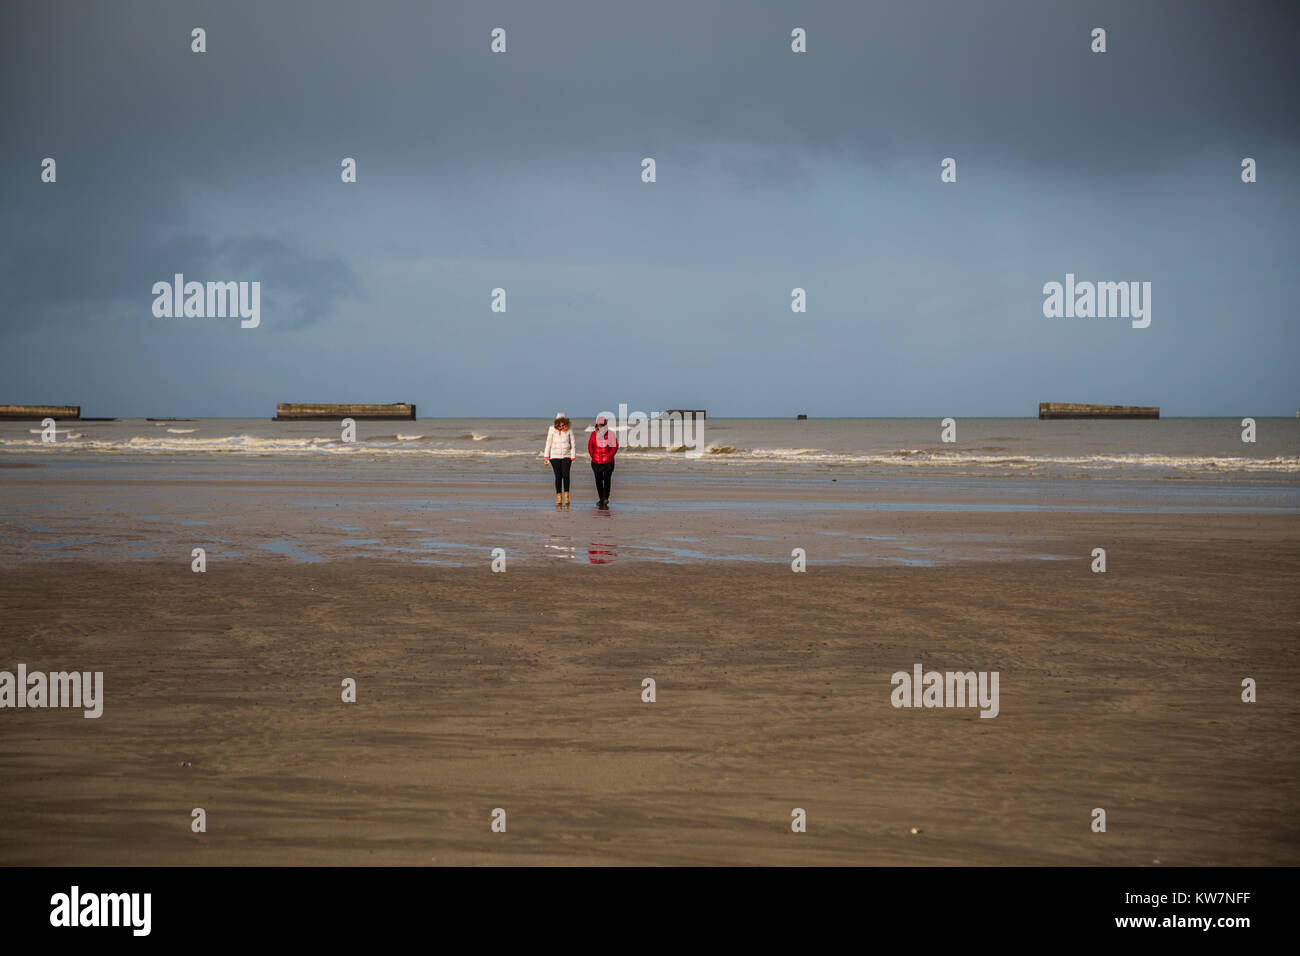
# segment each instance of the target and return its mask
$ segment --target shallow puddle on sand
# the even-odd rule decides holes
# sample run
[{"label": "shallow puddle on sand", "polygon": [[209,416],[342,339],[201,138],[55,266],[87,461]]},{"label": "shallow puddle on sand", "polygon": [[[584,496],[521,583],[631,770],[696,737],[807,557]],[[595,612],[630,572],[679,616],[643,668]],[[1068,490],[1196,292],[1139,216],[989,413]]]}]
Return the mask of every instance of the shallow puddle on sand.
[{"label": "shallow puddle on sand", "polygon": [[309,563],[315,563],[323,561],[322,557],[310,553],[299,548],[296,543],[288,540],[281,539],[261,545],[264,549],[293,558],[299,561]]}]

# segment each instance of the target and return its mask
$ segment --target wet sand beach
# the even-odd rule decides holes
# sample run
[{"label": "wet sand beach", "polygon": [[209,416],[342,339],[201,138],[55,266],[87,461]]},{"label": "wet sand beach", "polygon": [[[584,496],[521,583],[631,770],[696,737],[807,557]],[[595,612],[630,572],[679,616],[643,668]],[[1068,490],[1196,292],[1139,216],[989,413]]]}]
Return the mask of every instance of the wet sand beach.
[{"label": "wet sand beach", "polygon": [[[1295,864],[1300,861],[1297,772],[1300,515],[1259,511],[1076,508],[971,509],[972,501],[1007,502],[973,487],[961,508],[868,508],[858,492],[718,491],[642,496],[604,516],[585,503],[558,515],[538,502],[488,515],[521,490],[439,491],[454,507],[403,516],[411,489],[186,487],[174,508],[164,485],[81,488],[47,480],[36,501],[29,470],[8,473],[0,600],[5,610],[0,669],[104,671],[104,716],[93,720],[69,710],[5,710],[0,762],[0,858],[5,864],[719,864]],[[891,675],[919,664],[938,671],[999,671],[1000,713],[984,720],[974,708],[893,708]],[[395,551],[418,536],[448,539],[453,518],[470,518],[459,551]],[[307,521],[284,502],[334,499],[341,516]],[[508,571],[491,572],[489,548],[512,531],[538,535],[507,547]],[[213,536],[205,574],[190,571],[190,548]],[[78,543],[77,520],[100,516],[100,540]],[[1092,548],[1107,548],[1107,573],[1090,572]],[[808,572],[792,573],[790,550],[807,549]],[[1258,681],[1259,703],[1241,702],[1244,677]],[[207,810],[207,833],[190,832],[192,808]],[[1107,809],[1107,833],[1091,833],[1092,810]],[[807,811],[807,833],[791,833],[792,809]],[[356,679],[357,703],[341,702],[341,680]],[[507,810],[507,833],[491,833],[490,814]],[[641,701],[643,678],[657,681],[657,701]],[[677,536],[683,554],[653,551]],[[111,505],[92,515],[77,502]],[[304,554],[267,546],[288,540]]]}]

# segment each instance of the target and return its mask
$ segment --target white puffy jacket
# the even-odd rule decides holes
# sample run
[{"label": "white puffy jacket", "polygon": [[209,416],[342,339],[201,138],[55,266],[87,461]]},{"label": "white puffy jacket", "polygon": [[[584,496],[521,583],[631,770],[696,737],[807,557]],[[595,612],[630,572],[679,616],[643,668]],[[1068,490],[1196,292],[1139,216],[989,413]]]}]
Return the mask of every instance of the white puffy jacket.
[{"label": "white puffy jacket", "polygon": [[561,432],[552,424],[548,429],[548,431],[543,452],[543,458],[576,458],[576,449],[572,426]]}]

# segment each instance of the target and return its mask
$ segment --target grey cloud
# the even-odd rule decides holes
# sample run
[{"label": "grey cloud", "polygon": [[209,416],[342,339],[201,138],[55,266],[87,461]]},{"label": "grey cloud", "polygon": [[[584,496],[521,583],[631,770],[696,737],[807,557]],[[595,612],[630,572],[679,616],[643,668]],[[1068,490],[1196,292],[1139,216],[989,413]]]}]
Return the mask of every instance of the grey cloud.
[{"label": "grey cloud", "polygon": [[[676,392],[747,415],[786,407],[772,382],[816,413],[861,400],[852,413],[913,414],[915,393],[938,407],[960,399],[992,413],[1023,414],[1023,394],[1074,378],[1107,394],[1136,379],[1198,411],[1228,400],[1201,387],[1212,376],[1227,396],[1289,410],[1299,326],[1294,317],[1300,130],[1296,3],[905,1],[885,3],[670,0],[644,5],[597,2],[220,2],[0,2],[0,289],[0,374],[17,393],[108,381],[123,409],[149,354],[156,391],[174,374],[217,414],[323,390],[346,374],[359,392],[398,393],[443,412],[516,414],[556,384],[534,358],[544,350],[608,342],[619,357],[615,381],[642,394]],[[1038,288],[1068,271],[1157,281],[1155,322],[1146,338],[1106,336],[1042,320]],[[179,271],[194,279],[262,281],[264,322],[258,331],[148,321],[151,285]],[[9,346],[51,326],[74,345],[38,366]],[[1260,183],[1240,184],[1236,165],[1245,154],[1260,159]],[[790,316],[789,288],[808,286],[810,314]],[[488,291],[508,287],[510,313],[489,315]],[[940,186],[938,161],[958,158],[959,184]],[[491,27],[508,28],[510,53],[488,53]],[[789,53],[789,29],[808,28],[809,54]],[[1091,27],[1108,28],[1109,53],[1088,53]],[[40,158],[59,159],[59,183],[38,182]],[[341,157],[358,158],[359,183],[339,183]],[[192,26],[208,28],[208,54],[188,51]],[[657,157],[659,183],[640,184],[640,159]],[[664,346],[665,329],[689,332],[689,350]],[[434,391],[460,407],[426,403]]]}]

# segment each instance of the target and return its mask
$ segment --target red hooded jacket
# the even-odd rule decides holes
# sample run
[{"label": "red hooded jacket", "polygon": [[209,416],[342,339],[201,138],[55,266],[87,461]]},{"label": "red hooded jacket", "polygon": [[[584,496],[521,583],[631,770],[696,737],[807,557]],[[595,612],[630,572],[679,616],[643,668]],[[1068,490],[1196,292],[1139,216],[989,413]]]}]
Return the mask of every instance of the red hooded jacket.
[{"label": "red hooded jacket", "polygon": [[588,441],[588,453],[592,464],[613,463],[618,450],[618,442],[615,433],[611,430],[605,430],[603,437],[597,425],[598,430],[592,432]]}]

